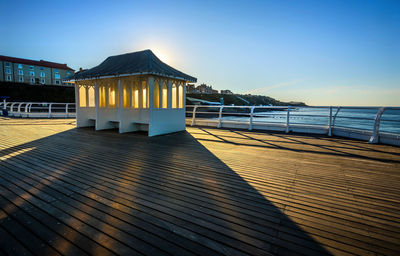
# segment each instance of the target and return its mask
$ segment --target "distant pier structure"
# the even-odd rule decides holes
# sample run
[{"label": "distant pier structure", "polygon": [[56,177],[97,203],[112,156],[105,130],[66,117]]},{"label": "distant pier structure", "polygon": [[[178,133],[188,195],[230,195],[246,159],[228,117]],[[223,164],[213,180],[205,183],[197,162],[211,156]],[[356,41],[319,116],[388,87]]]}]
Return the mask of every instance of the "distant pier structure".
[{"label": "distant pier structure", "polygon": [[66,79],[75,83],[77,127],[95,126],[95,130],[118,128],[120,133],[136,131],[148,131],[148,136],[152,136],[185,130],[185,113],[186,83],[198,81],[194,77],[187,75],[173,68],[159,60],[151,50],[136,52],[109,57],[99,65],[91,69],[77,73]]}]

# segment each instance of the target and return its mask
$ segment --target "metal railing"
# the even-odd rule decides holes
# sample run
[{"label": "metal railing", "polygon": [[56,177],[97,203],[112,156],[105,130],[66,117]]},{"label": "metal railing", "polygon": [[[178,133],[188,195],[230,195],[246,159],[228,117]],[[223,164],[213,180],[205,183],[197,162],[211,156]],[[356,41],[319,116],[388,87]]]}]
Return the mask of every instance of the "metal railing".
[{"label": "metal railing", "polygon": [[[263,130],[279,130],[287,133],[291,132],[298,132],[326,134],[329,136],[336,135],[367,140],[371,143],[377,143],[380,137],[385,137],[389,144],[393,144],[400,145],[400,107],[366,107],[320,106],[304,107],[282,106],[230,106],[196,105],[187,105],[186,111],[187,123],[192,126],[196,125],[232,128],[239,128],[251,130],[255,128]],[[381,122],[390,123],[392,128],[390,131],[380,130]],[[383,114],[390,112],[389,118],[382,119]],[[354,122],[358,126],[352,126]],[[339,123],[337,119],[341,119]],[[322,121],[326,121],[325,125]]]},{"label": "metal railing", "polygon": [[[233,128],[282,131],[287,133],[292,132],[313,133],[326,134],[329,136],[335,135],[359,139],[367,140],[371,143],[375,143],[380,142],[389,144],[400,145],[400,107],[368,107],[320,106],[304,107],[282,106],[226,106],[204,105],[186,105],[186,124],[193,126],[195,125]],[[15,102],[0,102],[0,109],[7,109],[9,116],[17,117],[38,118],[69,118],[76,117],[75,103],[59,103]],[[387,129],[388,125],[385,124],[390,124],[391,129]],[[384,123],[384,126],[382,130],[382,123]],[[384,116],[390,112],[390,115]]]},{"label": "metal railing", "polygon": [[44,118],[71,118],[76,116],[75,103],[52,103],[44,102],[46,103],[30,102],[0,102],[0,110],[5,109],[7,110],[9,116],[16,117]]}]

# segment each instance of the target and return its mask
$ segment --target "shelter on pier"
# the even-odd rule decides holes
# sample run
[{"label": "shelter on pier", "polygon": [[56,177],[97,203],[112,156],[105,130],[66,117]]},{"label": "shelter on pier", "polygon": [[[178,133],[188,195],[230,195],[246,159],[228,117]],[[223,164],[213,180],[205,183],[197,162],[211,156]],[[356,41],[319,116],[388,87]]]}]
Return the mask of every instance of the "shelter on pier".
[{"label": "shelter on pier", "polygon": [[152,136],[185,130],[185,112],[186,82],[197,82],[196,78],[187,75],[173,68],[159,60],[151,50],[142,51],[109,57],[99,65],[91,69],[78,72],[67,79],[75,83],[77,127],[95,126],[96,130],[119,128],[120,133],[143,130],[148,131],[148,135]]}]

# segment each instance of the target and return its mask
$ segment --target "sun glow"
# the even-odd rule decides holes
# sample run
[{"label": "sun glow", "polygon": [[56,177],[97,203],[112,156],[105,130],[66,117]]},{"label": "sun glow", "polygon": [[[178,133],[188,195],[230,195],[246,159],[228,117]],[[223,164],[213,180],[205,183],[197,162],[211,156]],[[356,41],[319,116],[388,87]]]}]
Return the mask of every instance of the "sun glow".
[{"label": "sun glow", "polygon": [[176,48],[176,42],[171,40],[169,37],[152,35],[143,38],[139,41],[137,41],[129,46],[129,52],[133,52],[143,50],[149,49],[163,62],[169,65],[174,65],[175,63],[174,57],[178,51],[178,48]]},{"label": "sun glow", "polygon": [[151,49],[153,48],[149,49],[152,50],[155,55],[163,62],[167,64],[171,61],[171,58],[163,51],[161,51],[157,48],[155,48]]}]

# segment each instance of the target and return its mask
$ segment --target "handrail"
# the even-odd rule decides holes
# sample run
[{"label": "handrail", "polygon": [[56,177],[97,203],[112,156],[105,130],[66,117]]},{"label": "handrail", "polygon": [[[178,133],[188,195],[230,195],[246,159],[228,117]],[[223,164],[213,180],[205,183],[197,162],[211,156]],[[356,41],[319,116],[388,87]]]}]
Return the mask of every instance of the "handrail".
[{"label": "handrail", "polygon": [[195,124],[195,119],[197,106],[194,106],[193,109],[192,117],[192,121],[191,126],[194,126]]},{"label": "handrail", "polygon": [[250,114],[249,131],[250,130],[254,129],[253,128],[253,115],[255,107],[254,105],[251,109]]},{"label": "handrail", "polygon": [[383,108],[385,107],[379,109],[375,119],[373,132],[371,137],[369,141],[371,143],[377,143],[378,139],[378,134],[379,130],[380,122],[382,115],[386,109],[387,108]]},{"label": "handrail", "polygon": [[220,106],[219,113],[219,117],[218,128],[221,128],[222,122],[222,113],[224,106]]},{"label": "handrail", "polygon": [[329,124],[328,122],[329,127],[328,136],[332,136],[332,106],[330,106],[329,109]]},{"label": "handrail", "polygon": [[[186,105],[186,113],[191,115],[191,126],[196,125],[196,119],[204,120],[204,115],[213,115],[206,123],[207,126],[216,121],[216,127],[221,128],[226,126],[229,122],[247,126],[247,130],[253,130],[255,124],[258,130],[261,127],[282,127],[284,132],[298,132],[300,127],[307,132],[310,132],[306,129],[318,129],[331,136],[341,129],[346,129],[352,131],[359,130],[364,134],[371,134],[368,140],[371,143],[378,143],[381,135],[380,127],[381,121],[394,123],[398,122],[400,128],[400,119],[397,121],[397,114],[394,118],[382,119],[383,114],[390,110],[400,110],[400,107],[376,107],[364,106],[360,107],[348,106],[243,106],[213,105]],[[10,116],[23,117],[48,117],[46,118],[60,117],[67,118],[76,116],[75,108],[75,103],[23,102],[0,102],[0,110],[4,108],[8,110]],[[348,116],[344,115],[340,116],[341,120],[352,119],[367,122],[374,122],[373,129],[354,127],[340,126],[336,124],[339,112],[341,113],[347,110],[371,110],[377,111],[374,118],[358,115]],[[298,109],[319,109],[323,112],[309,114],[307,113],[298,113]],[[328,122],[327,125],[312,122],[318,119],[327,118]],[[400,140],[400,133],[395,129],[396,133],[390,133],[386,132],[383,134],[391,134],[395,136]],[[240,119],[236,120],[230,121],[224,119],[224,116],[229,116]],[[261,121],[254,118],[274,118],[269,121]],[[266,112],[265,110],[273,110],[275,113]],[[309,122],[302,121],[303,118]],[[208,112],[203,110],[208,108]]]},{"label": "handrail", "polygon": [[286,120],[287,118],[286,125],[286,133],[289,133],[290,129],[290,106],[288,106],[287,109],[287,113]]},{"label": "handrail", "polygon": [[[211,121],[215,119],[215,115],[218,115],[216,120],[217,122],[216,128],[224,127],[227,123],[225,122],[231,123],[235,121],[224,120],[223,115],[227,116],[243,118],[235,122],[239,124],[246,124],[246,121],[242,121],[244,117],[248,117],[248,130],[252,130],[254,125],[254,117],[264,118],[279,117],[278,119],[286,118],[285,123],[283,126],[286,133],[292,132],[293,125],[311,127],[325,129],[327,135],[332,137],[334,129],[336,130],[340,128],[336,123],[339,112],[345,109],[352,110],[378,110],[375,118],[355,116],[340,116],[340,118],[349,119],[369,121],[374,121],[374,126],[373,130],[370,130],[371,135],[369,139],[369,143],[378,143],[379,139],[379,129],[381,121],[400,122],[400,119],[398,120],[393,119],[383,120],[381,118],[385,110],[400,110],[400,107],[376,107],[332,106],[260,106],[239,106],[217,105],[186,105],[187,109],[194,108],[185,112],[192,115],[191,124],[193,127],[196,123],[197,114],[203,115],[200,119],[204,121],[204,115],[213,115],[214,117]],[[308,123],[303,123],[293,122],[292,119],[297,120],[302,117],[325,118],[329,119],[327,125]],[[327,110],[326,115],[320,113],[314,114],[296,114],[296,109],[316,109]],[[270,125],[272,124],[276,126],[279,122],[273,121],[272,123],[267,121],[256,121],[257,125]],[[268,112],[264,112],[263,114],[258,114],[257,110],[261,111],[266,109],[274,111],[282,111],[282,114],[278,113],[268,114]],[[350,128],[347,129],[355,129],[360,130],[360,128]],[[396,133],[392,133],[398,137],[400,136]],[[208,125],[213,122],[207,122]],[[236,112],[232,111],[236,108]]]},{"label": "handrail", "polygon": [[52,103],[46,102],[6,102],[5,105],[3,101],[0,104],[0,110],[5,108],[8,112],[9,116],[20,117],[45,117],[49,118],[56,117],[67,118],[76,116],[75,110],[71,112],[71,109],[75,109],[75,103],[58,103],[50,102]]},{"label": "handrail", "polygon": [[48,118],[51,118],[51,108],[52,110],[51,106],[52,108],[52,103],[50,103],[48,109]]}]

